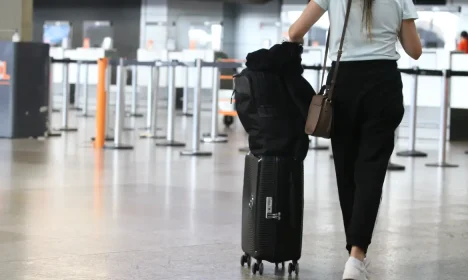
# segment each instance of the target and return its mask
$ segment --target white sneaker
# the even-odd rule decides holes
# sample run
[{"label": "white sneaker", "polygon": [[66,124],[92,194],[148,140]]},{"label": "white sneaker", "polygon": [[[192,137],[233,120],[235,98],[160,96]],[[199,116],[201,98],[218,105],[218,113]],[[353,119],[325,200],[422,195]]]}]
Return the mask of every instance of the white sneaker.
[{"label": "white sneaker", "polygon": [[343,280],[368,280],[367,275],[367,271],[368,261],[366,260],[363,262],[353,257],[350,257],[346,263],[343,275]]}]

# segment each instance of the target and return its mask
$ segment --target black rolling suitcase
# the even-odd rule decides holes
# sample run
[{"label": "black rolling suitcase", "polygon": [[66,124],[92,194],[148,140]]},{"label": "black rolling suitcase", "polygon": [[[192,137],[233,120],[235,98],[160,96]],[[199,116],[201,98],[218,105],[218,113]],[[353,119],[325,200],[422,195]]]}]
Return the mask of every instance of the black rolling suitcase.
[{"label": "black rolling suitcase", "polygon": [[303,162],[290,158],[270,156],[257,157],[249,153],[245,159],[245,165],[242,210],[242,249],[245,253],[241,258],[241,265],[251,264],[251,257],[258,261],[252,265],[252,271],[255,275],[257,270],[261,276],[263,272],[263,261],[275,263],[277,269],[280,262],[284,269],[284,262],[292,261],[287,268],[290,275],[293,271],[299,274],[299,265],[297,261],[301,258],[303,226],[303,208],[304,204],[303,191],[304,187]]}]

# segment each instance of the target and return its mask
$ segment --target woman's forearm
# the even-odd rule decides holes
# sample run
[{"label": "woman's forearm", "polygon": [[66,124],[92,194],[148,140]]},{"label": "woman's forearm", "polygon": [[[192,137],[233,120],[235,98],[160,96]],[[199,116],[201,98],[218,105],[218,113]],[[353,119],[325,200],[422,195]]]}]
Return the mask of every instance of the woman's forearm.
[{"label": "woman's forearm", "polygon": [[293,23],[289,29],[288,36],[289,34],[289,40],[294,42],[298,42],[302,41],[304,36],[310,29],[320,18],[326,11],[313,1],[310,1],[306,8],[298,19]]}]

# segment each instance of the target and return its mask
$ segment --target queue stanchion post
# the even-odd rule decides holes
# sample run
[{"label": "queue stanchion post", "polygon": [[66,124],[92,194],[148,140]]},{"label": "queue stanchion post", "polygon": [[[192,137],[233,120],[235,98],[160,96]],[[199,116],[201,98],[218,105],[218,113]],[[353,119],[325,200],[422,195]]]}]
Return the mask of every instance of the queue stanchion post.
[{"label": "queue stanchion post", "polygon": [[96,97],[96,135],[94,141],[94,149],[100,149],[104,148],[105,143],[106,139],[106,115],[107,105],[106,98],[108,98],[106,91],[106,82],[108,62],[108,58],[103,58],[98,60],[98,77]]},{"label": "queue stanchion post", "polygon": [[61,133],[55,132],[53,132],[52,120],[53,114],[53,100],[54,96],[53,83],[53,58],[49,59],[49,87],[48,104],[48,108],[47,106],[48,111],[47,124],[47,129],[46,136],[49,137],[57,137],[61,136]]},{"label": "queue stanchion post", "polygon": [[138,92],[138,67],[135,63],[135,65],[132,65],[132,98],[131,111],[130,116],[139,118],[144,116],[143,115],[143,114],[137,112]]},{"label": "queue stanchion post", "polygon": [[81,90],[81,61],[76,61],[76,78],[74,94],[74,101],[73,106],[72,106],[69,108],[75,111],[80,111],[83,109],[79,107],[80,94]]},{"label": "queue stanchion post", "polygon": [[450,95],[451,70],[444,70],[442,77],[443,83],[443,87],[441,91],[440,122],[439,140],[438,155],[438,161],[435,163],[430,163],[425,166],[432,167],[453,168],[458,167],[458,165],[447,163],[446,159],[447,153],[446,149],[447,141],[448,108],[449,106]]},{"label": "queue stanchion post", "polygon": [[[154,88],[155,86],[153,77],[154,65],[152,65],[150,71],[150,76],[148,82],[147,90],[147,94],[146,123],[145,127],[140,128],[143,130],[149,130],[151,129],[152,115],[153,108],[152,107],[152,103]],[[156,86],[159,86],[159,82],[158,85]]]},{"label": "queue stanchion post", "polygon": [[213,69],[213,75],[212,98],[211,122],[211,132],[203,135],[202,142],[207,143],[225,143],[229,141],[225,135],[220,135],[218,131],[219,129],[218,119],[219,103],[219,99],[220,77],[220,69],[218,64],[214,64]]},{"label": "queue stanchion post", "polygon": [[160,72],[161,65],[160,61],[155,61],[150,67],[150,74],[148,82],[147,91],[147,101],[146,126],[140,129],[146,131],[139,136],[142,138],[154,138],[150,136],[157,135],[152,133],[152,131],[161,130],[157,126],[153,126],[153,122],[157,115],[154,115],[154,111],[158,109],[153,105],[160,103],[157,99],[155,104],[154,98],[156,98],[156,92],[159,97],[160,85]]},{"label": "queue stanchion post", "polygon": [[194,90],[193,107],[193,114],[192,149],[180,152],[180,154],[184,156],[210,156],[213,154],[210,152],[200,150],[200,140],[201,108],[201,98],[202,68],[203,61],[197,58],[196,63],[196,86]]},{"label": "queue stanchion post", "polygon": [[69,88],[70,90],[69,79],[69,62],[63,62],[62,87],[63,94],[62,99],[62,126],[59,131],[68,132],[73,132],[77,131],[77,128],[73,128],[69,127],[69,119],[70,101]]},{"label": "queue stanchion post", "polygon": [[124,144],[122,140],[122,133],[124,128],[125,112],[125,99],[126,77],[126,71],[123,58],[119,58],[119,64],[117,68],[117,75],[116,80],[117,92],[115,104],[115,111],[114,134],[114,139],[113,144],[107,145],[106,144],[105,148],[119,150],[129,150],[133,149],[133,146]]},{"label": "queue stanchion post", "polygon": [[160,92],[160,67],[159,62],[155,62],[154,66],[151,67],[151,71],[149,84],[151,84],[152,92],[153,90],[152,97],[152,111],[151,109],[152,118],[151,125],[149,131],[140,135],[140,138],[163,139],[167,136],[157,135],[158,128],[157,125],[158,115],[158,111]]},{"label": "queue stanchion post", "polygon": [[168,72],[168,108],[167,113],[167,132],[166,141],[156,143],[156,146],[167,147],[185,147],[186,143],[175,141],[175,114],[176,106],[175,73],[176,67],[178,63],[177,61],[173,61],[169,63]]},{"label": "queue stanchion post", "polygon": [[[406,167],[402,165],[396,164],[391,162],[391,159],[388,164],[387,169],[389,171],[402,171],[406,170]],[[397,142],[399,133],[398,132],[398,128],[397,128],[394,133],[394,143],[396,143]]]},{"label": "queue stanchion post", "polygon": [[106,141],[114,141],[114,138],[110,119],[111,121],[112,112],[110,106],[111,93],[113,65],[113,60],[108,60],[108,65],[106,73],[106,97],[107,95],[106,102]]},{"label": "queue stanchion post", "polygon": [[90,117],[93,115],[90,115],[88,109],[89,111],[89,63],[85,63],[84,66],[84,76],[83,95],[83,112],[81,116],[87,118],[85,117]]},{"label": "queue stanchion post", "polygon": [[183,98],[183,102],[182,115],[185,116],[189,117],[193,116],[193,114],[188,112],[189,94],[189,80],[190,66],[189,64],[185,64],[184,71],[184,85]]},{"label": "queue stanchion post", "polygon": [[[317,137],[312,136],[311,138],[311,142],[309,146],[309,149],[312,150],[329,150],[329,148],[328,146],[320,145]],[[317,91],[319,91],[321,87],[321,71],[325,71],[325,69],[322,69],[321,65],[319,64],[315,66],[317,66],[316,75],[317,88],[316,86]]]},{"label": "queue stanchion post", "polygon": [[407,151],[403,151],[396,153],[397,156],[408,157],[427,157],[427,154],[416,150],[415,148],[416,142],[416,134],[417,112],[417,104],[419,76],[420,71],[418,67],[416,67],[412,70],[414,71],[413,76],[414,76],[413,85],[413,92],[410,105],[410,120],[409,127],[410,131],[409,136],[409,146]]},{"label": "queue stanchion post", "polygon": [[[54,108],[52,105],[52,113],[57,113],[61,112],[60,108]],[[53,90],[54,86],[53,88],[54,85],[53,80],[53,75],[52,77],[51,87]],[[52,67],[51,73],[54,74],[54,71]],[[53,99],[56,96],[52,96],[52,101]],[[56,60],[52,58],[52,61]],[[55,104],[53,103],[52,103],[53,105]]]}]

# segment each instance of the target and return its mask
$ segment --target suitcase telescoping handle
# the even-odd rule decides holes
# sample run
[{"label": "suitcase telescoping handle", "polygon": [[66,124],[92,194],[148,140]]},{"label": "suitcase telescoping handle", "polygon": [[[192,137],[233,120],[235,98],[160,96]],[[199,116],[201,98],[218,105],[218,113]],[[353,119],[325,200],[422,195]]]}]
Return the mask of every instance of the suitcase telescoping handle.
[{"label": "suitcase telescoping handle", "polygon": [[266,219],[272,219],[281,220],[281,212],[276,213],[272,213],[273,211],[273,198],[271,197],[267,197],[266,200]]}]

